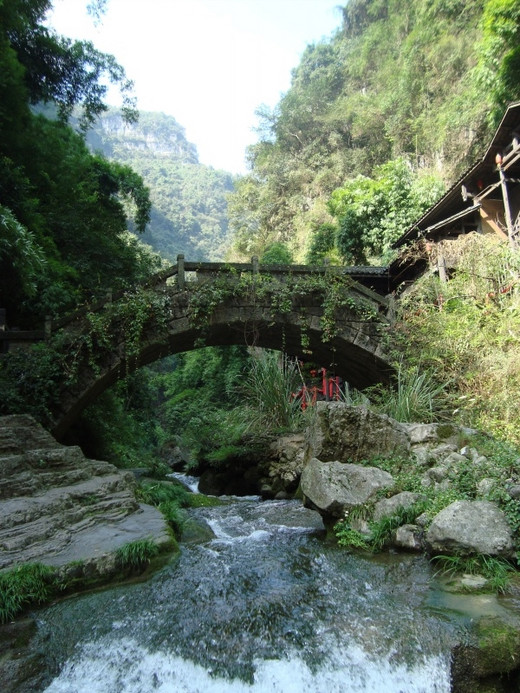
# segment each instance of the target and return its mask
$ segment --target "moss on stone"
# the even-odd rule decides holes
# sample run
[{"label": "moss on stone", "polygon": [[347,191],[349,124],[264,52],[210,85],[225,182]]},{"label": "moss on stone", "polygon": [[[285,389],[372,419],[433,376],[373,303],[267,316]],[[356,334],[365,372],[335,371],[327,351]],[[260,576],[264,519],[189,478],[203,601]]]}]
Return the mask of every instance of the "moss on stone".
[{"label": "moss on stone", "polygon": [[483,618],[479,620],[476,631],[479,655],[476,662],[478,677],[484,678],[493,674],[503,674],[516,670],[520,665],[520,633],[517,627],[496,618]]}]

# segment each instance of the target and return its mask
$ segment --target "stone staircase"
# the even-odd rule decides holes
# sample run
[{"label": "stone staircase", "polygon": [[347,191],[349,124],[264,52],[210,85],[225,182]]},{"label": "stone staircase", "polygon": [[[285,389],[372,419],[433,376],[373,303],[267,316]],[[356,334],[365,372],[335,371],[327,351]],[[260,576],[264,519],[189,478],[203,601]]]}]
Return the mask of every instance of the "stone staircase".
[{"label": "stone staircase", "polygon": [[91,565],[98,573],[109,572],[113,569],[115,551],[123,544],[145,538],[153,539],[160,547],[170,545],[172,540],[166,524],[160,512],[150,506],[138,503],[134,496],[135,480],[130,472],[121,471],[111,464],[85,458],[79,447],[61,445],[31,417],[26,415],[0,417],[0,570],[28,562],[39,562],[57,567],[79,562]]}]

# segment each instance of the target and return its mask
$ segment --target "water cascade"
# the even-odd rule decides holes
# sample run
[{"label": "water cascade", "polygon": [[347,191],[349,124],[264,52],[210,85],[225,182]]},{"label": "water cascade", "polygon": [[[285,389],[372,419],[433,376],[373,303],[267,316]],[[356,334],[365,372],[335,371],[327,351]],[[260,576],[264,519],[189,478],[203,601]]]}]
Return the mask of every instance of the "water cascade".
[{"label": "water cascade", "polygon": [[144,583],[128,585],[63,601],[38,613],[40,642],[47,654],[48,693],[126,693],[290,692],[446,693],[450,691],[449,653],[456,626],[440,614],[431,600],[431,568],[421,556],[387,556],[378,559],[355,556],[326,542],[319,515],[303,508],[298,501],[235,500],[216,508],[203,508],[192,511],[197,518],[211,527],[216,537],[207,543],[183,546],[180,556]]}]

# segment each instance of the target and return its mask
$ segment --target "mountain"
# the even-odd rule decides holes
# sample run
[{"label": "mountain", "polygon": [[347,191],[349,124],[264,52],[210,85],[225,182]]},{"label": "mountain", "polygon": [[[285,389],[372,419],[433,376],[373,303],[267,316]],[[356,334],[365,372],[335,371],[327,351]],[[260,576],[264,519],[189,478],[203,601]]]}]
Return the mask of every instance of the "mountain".
[{"label": "mountain", "polygon": [[94,128],[87,134],[87,143],[92,150],[101,153],[108,158],[130,166],[143,177],[144,182],[150,189],[152,204],[151,221],[142,239],[169,260],[175,261],[177,254],[183,253],[188,260],[222,261],[230,242],[227,212],[227,196],[233,189],[233,176],[226,172],[214,169],[199,163],[196,147],[186,139],[184,128],[173,117],[160,113],[142,112],[136,125],[125,123],[120,114],[110,109],[97,122]]}]

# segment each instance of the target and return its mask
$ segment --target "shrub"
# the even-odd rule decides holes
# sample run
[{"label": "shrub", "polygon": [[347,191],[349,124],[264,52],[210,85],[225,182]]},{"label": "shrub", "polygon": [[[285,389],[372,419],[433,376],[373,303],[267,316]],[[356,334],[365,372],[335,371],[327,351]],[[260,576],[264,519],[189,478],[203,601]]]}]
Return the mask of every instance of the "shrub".
[{"label": "shrub", "polygon": [[431,422],[436,421],[446,416],[448,400],[445,383],[439,383],[430,371],[416,367],[407,368],[401,363],[397,369],[397,380],[394,388],[372,388],[370,397],[376,410],[389,416],[400,422]]},{"label": "shrub", "polygon": [[302,413],[299,401],[291,396],[301,387],[302,381],[298,369],[297,364],[286,356],[272,351],[262,350],[257,352],[252,364],[250,372],[243,389],[246,399],[251,410],[251,424],[255,428],[266,431],[296,430],[301,424]]}]

